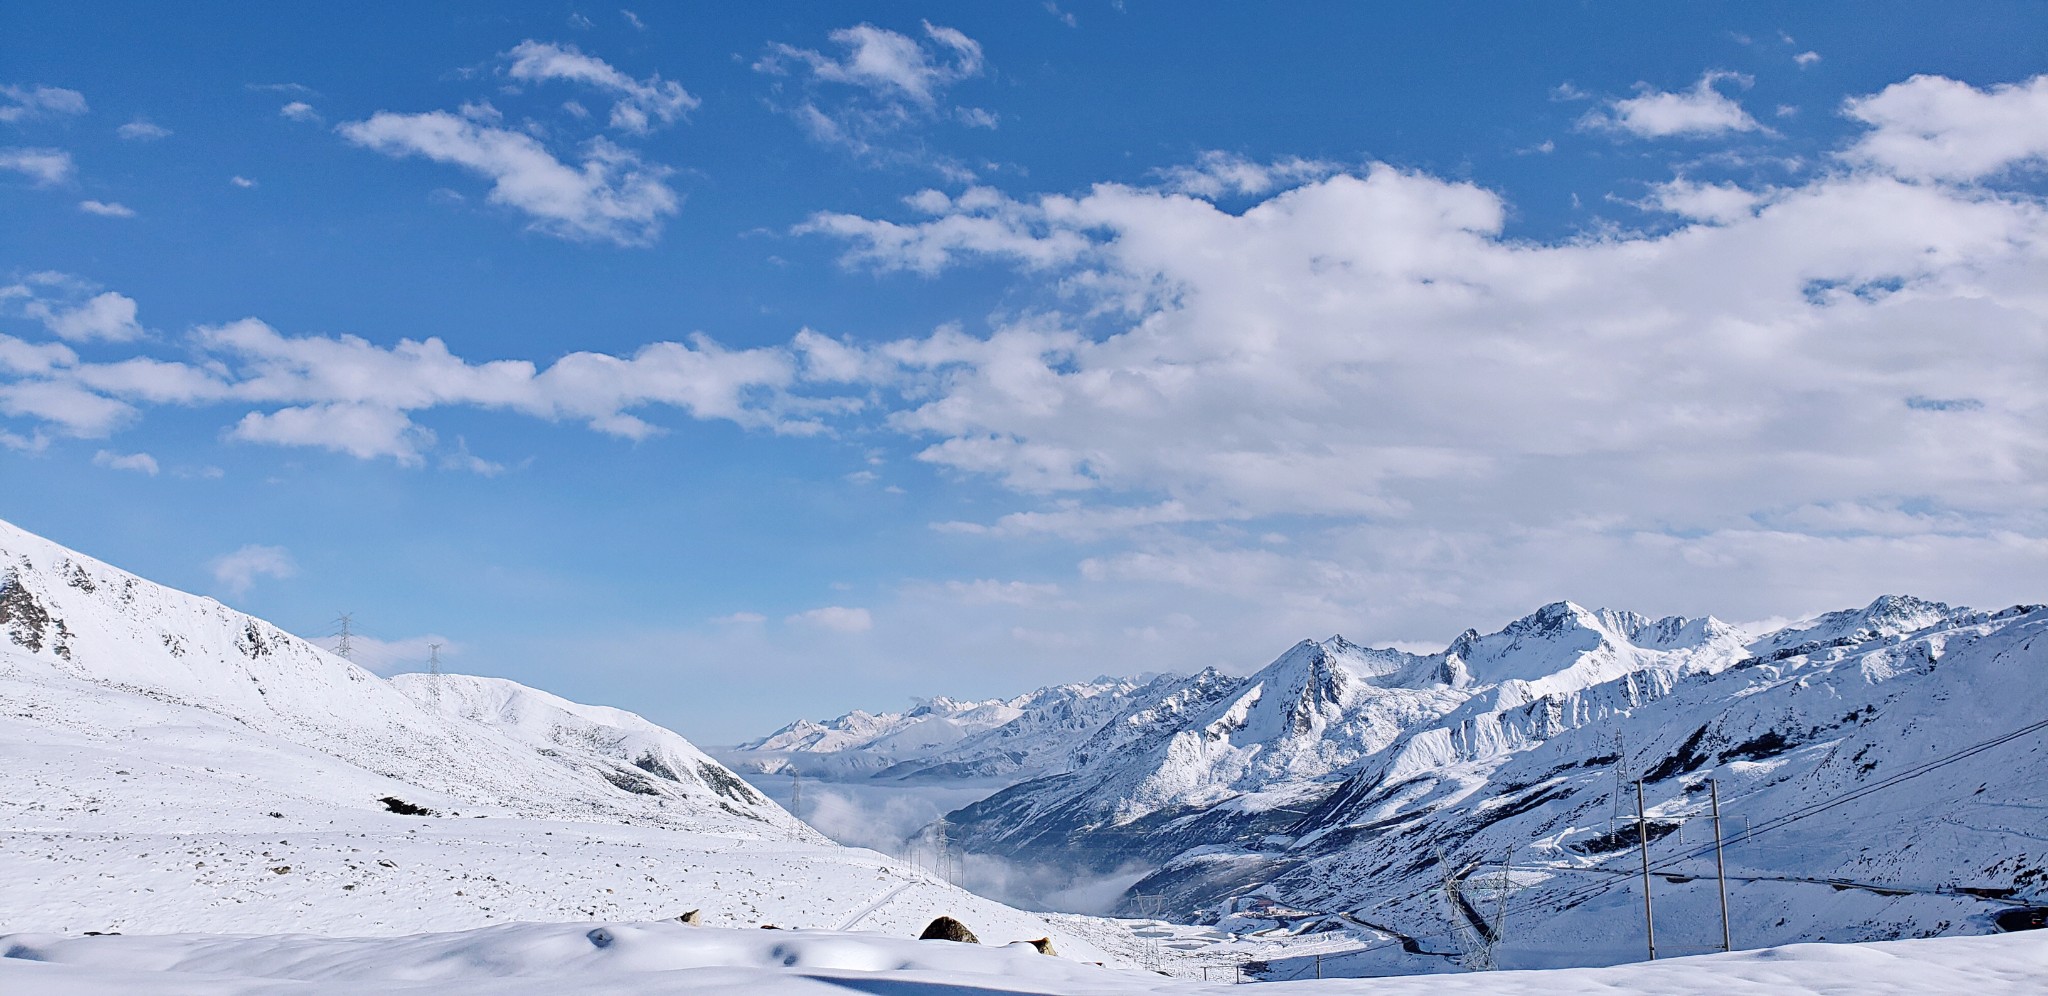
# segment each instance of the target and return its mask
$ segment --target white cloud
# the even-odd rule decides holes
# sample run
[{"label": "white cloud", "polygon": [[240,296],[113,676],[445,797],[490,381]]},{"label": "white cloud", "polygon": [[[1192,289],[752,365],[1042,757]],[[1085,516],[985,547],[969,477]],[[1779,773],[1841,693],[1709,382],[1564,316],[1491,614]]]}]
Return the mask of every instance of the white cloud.
[{"label": "white cloud", "polygon": [[907,200],[921,213],[937,217],[907,224],[840,213],[819,213],[793,230],[797,234],[827,234],[843,240],[851,246],[841,260],[848,265],[868,265],[880,270],[904,270],[933,275],[955,260],[970,256],[996,256],[1043,268],[1070,263],[1091,246],[1086,237],[1055,222],[1069,200],[1055,197],[1032,204],[1021,203],[989,187],[973,187],[956,197],[928,189]]},{"label": "white cloud", "polygon": [[782,108],[821,144],[842,145],[862,157],[920,163],[956,176],[970,175],[957,162],[892,147],[892,135],[912,125],[949,117],[969,127],[995,128],[996,113],[976,106],[945,109],[944,94],[957,83],[983,75],[986,69],[981,44],[956,29],[924,22],[922,39],[865,23],[833,31],[827,38],[841,50],[837,56],[777,42],[752,68],[770,76],[796,76],[802,98]]},{"label": "white cloud", "polygon": [[[125,341],[141,337],[145,333],[137,319],[138,311],[137,303],[124,295],[111,291],[97,294],[77,304],[67,306],[40,296],[33,297],[21,307],[24,315],[38,320],[53,333],[64,339],[74,341]],[[125,217],[133,215],[87,209],[93,213]]]},{"label": "white cloud", "polygon": [[1814,51],[1809,50],[1800,52],[1793,57],[1794,62],[1803,69],[1822,61],[1820,54]]},{"label": "white cloud", "polygon": [[0,122],[14,122],[47,116],[67,116],[85,114],[88,110],[87,100],[79,91],[56,87],[37,86],[0,85]]},{"label": "white cloud", "polygon": [[2038,166],[2048,158],[2048,75],[2036,76],[2020,84],[2003,84],[1982,89],[1944,77],[1921,75],[1889,86],[1877,94],[1846,100],[1843,113],[1872,127],[1842,155],[1847,161],[1881,168],[1901,177],[1942,180],[1975,180],[2015,167]]},{"label": "white cloud", "polygon": [[935,104],[940,91],[958,81],[982,74],[984,66],[980,45],[956,29],[922,23],[931,46],[903,34],[865,23],[831,32],[828,38],[845,51],[837,58],[784,44],[773,45],[770,55],[756,67],[769,72],[781,72],[786,63],[805,67],[813,79],[859,87],[882,97],[901,97],[928,108]]},{"label": "white cloud", "polygon": [[963,603],[974,605],[1004,604],[1013,605],[1033,605],[1045,603],[1060,596],[1061,588],[1058,584],[1017,581],[1000,581],[993,579],[976,579],[971,581],[952,580],[945,583],[944,588],[949,595]]},{"label": "white cloud", "polygon": [[122,454],[104,449],[96,452],[92,461],[94,465],[111,469],[140,472],[153,477],[158,475],[160,468],[155,458],[147,453]]},{"label": "white cloud", "polygon": [[[1867,601],[1861,586],[2019,596],[2048,566],[2048,436],[2048,351],[2035,331],[2048,325],[2048,203],[2031,187],[1918,183],[1920,147],[1883,147],[1792,186],[1763,188],[1681,179],[1657,186],[1646,204],[1680,216],[1669,231],[1614,231],[1543,244],[1504,235],[1510,205],[1483,187],[1380,165],[1306,182],[1237,212],[1163,190],[1099,184],[1078,195],[918,194],[895,219],[821,215],[803,230],[845,240],[852,263],[931,275],[964,263],[1011,265],[1058,310],[998,317],[984,335],[949,327],[835,360],[844,370],[886,360],[901,370],[866,374],[885,393],[889,427],[926,442],[921,460],[999,482],[1016,494],[1013,511],[943,528],[1004,538],[1034,534],[1099,545],[1069,597],[1092,609],[1124,599],[1216,620],[1177,645],[1204,661],[1228,624],[1311,633],[1366,619],[1383,639],[1430,639],[1434,631],[1397,628],[1405,617],[1455,629],[1564,596],[1657,610],[1757,613]],[[1959,99],[1920,83],[1965,110],[1942,121],[1943,174],[1988,178],[2032,147],[1982,125],[2032,97],[2024,88],[1975,90]],[[1901,507],[1942,509],[1919,535],[1899,536],[1886,515],[1786,518],[1782,509]],[[1920,119],[1896,101],[1864,107],[1871,130],[1853,149]],[[1825,600],[1801,587],[1826,572]],[[1297,538],[1281,546],[1257,538],[1276,530]]]},{"label": "white cloud", "polygon": [[493,181],[488,200],[523,211],[534,219],[533,228],[562,238],[610,242],[627,246],[651,244],[659,234],[663,219],[677,212],[680,198],[664,182],[670,169],[642,161],[636,154],[600,138],[586,144],[582,162],[574,167],[555,158],[539,141],[526,133],[490,127],[444,112],[405,114],[381,111],[366,120],[340,125],[340,133],[351,142],[396,157],[415,155],[461,167]]},{"label": "white cloud", "polygon": [[217,583],[236,596],[244,595],[259,578],[287,579],[297,575],[297,565],[287,550],[279,546],[250,544],[214,559],[208,565]]},{"label": "white cloud", "polygon": [[766,622],[766,617],[760,613],[745,611],[740,611],[721,616],[714,617],[712,621],[716,623],[749,626],[758,625]]},{"label": "white cloud", "polygon": [[515,79],[534,81],[563,80],[596,87],[620,95],[610,114],[610,126],[634,134],[646,134],[657,120],[662,125],[673,124],[682,114],[699,106],[701,101],[672,81],[664,81],[657,73],[644,80],[636,80],[601,59],[583,53],[573,46],[557,45],[526,40],[505,55],[512,61],[506,72]]},{"label": "white cloud", "polygon": [[227,435],[231,439],[280,445],[321,447],[363,459],[390,456],[402,465],[419,465],[422,461],[421,449],[432,446],[432,433],[412,423],[403,411],[363,404],[322,404],[248,413]]},{"label": "white cloud", "polygon": [[631,27],[636,31],[644,31],[648,28],[641,18],[633,11],[629,9],[621,9],[620,13],[622,17],[627,23]]},{"label": "white cloud", "polygon": [[280,116],[296,121],[305,122],[319,122],[321,118],[317,111],[308,103],[301,101],[291,101],[282,106],[279,111]]},{"label": "white cloud", "polygon": [[104,217],[131,218],[136,217],[136,211],[118,202],[105,202],[90,199],[79,202],[80,211]]},{"label": "white cloud", "polygon": [[0,414],[36,419],[55,427],[64,434],[84,438],[103,438],[134,415],[136,410],[126,403],[103,396],[70,383],[39,380],[26,380],[0,384]]},{"label": "white cloud", "polygon": [[484,459],[471,452],[465,438],[458,436],[455,451],[444,455],[441,460],[441,467],[445,469],[466,471],[488,477],[494,477],[501,474],[507,469],[504,464]]},{"label": "white cloud", "polygon": [[153,141],[168,137],[173,134],[171,130],[139,117],[117,128],[117,135],[124,140],[135,141]]},{"label": "white cloud", "polygon": [[1728,223],[1750,216],[1758,206],[1766,200],[1766,195],[1731,184],[1700,183],[1679,178],[1653,186],[1651,197],[1643,206],[1699,221],[1719,223]]},{"label": "white cloud", "polygon": [[[248,319],[194,330],[185,344],[193,363],[139,356],[85,363],[68,347],[0,336],[0,372],[18,375],[13,383],[0,378],[0,412],[54,423],[69,435],[103,435],[135,414],[132,403],[194,406],[236,403],[266,406],[243,416],[228,435],[242,441],[323,447],[363,458],[389,457],[410,466],[424,463],[434,444],[434,434],[412,422],[412,413],[443,407],[482,408],[585,423],[597,431],[638,441],[663,431],[640,415],[660,407],[782,434],[807,435],[825,431],[825,417],[858,409],[858,399],[795,393],[811,382],[800,375],[800,348],[727,349],[705,337],[646,345],[626,356],[578,351],[543,368],[524,360],[469,361],[453,355],[440,339],[404,340],[386,348],[353,336],[286,336],[258,320]],[[139,337],[133,301],[110,291],[75,306],[44,299],[55,288],[81,296],[91,289],[58,274],[40,274],[25,282],[0,288],[0,299],[70,338]],[[436,455],[443,465],[488,474],[504,467],[470,454],[459,436],[453,451]],[[809,351],[814,366],[829,340],[819,335]]]},{"label": "white cloud", "polygon": [[857,633],[869,631],[874,624],[868,609],[837,606],[826,606],[794,614],[786,618],[786,623],[810,626],[839,633]]},{"label": "white cloud", "polygon": [[74,169],[73,159],[68,152],[60,149],[15,147],[0,150],[0,169],[22,173],[35,181],[37,186],[51,186],[63,183],[70,179]]},{"label": "white cloud", "polygon": [[1334,163],[1294,158],[1286,158],[1267,163],[1260,163],[1236,154],[1219,151],[1201,152],[1195,164],[1174,166],[1158,171],[1167,189],[1213,200],[1226,195],[1263,195],[1278,189],[1326,177],[1340,171]]},{"label": "white cloud", "polygon": [[1764,130],[1738,103],[1718,89],[1726,82],[1748,87],[1751,78],[1735,73],[1709,70],[1691,89],[1675,92],[1658,91],[1644,84],[1637,96],[1614,100],[1580,118],[1580,128],[1622,131],[1643,138],[1689,137],[1694,139],[1728,133]]},{"label": "white cloud", "polygon": [[254,188],[258,185],[258,181],[239,175],[232,175],[229,181],[233,186],[244,189]]}]

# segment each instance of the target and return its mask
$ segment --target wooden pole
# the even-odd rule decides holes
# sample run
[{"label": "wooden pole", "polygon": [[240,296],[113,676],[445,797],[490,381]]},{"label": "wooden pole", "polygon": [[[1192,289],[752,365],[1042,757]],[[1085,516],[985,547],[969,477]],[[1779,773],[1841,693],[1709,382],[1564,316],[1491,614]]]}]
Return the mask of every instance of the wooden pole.
[{"label": "wooden pole", "polygon": [[1643,893],[1645,912],[1645,925],[1649,960],[1656,960],[1656,954],[1648,846],[1649,842],[1645,815],[1643,782],[1639,779],[1636,784],[1636,798],[1643,881]]},{"label": "wooden pole", "polygon": [[1710,782],[1710,797],[1712,805],[1712,816],[1719,895],[1723,933],[1723,951],[1732,951],[1732,940],[1722,843],[1721,820],[1718,798],[1718,780],[1713,778]]}]

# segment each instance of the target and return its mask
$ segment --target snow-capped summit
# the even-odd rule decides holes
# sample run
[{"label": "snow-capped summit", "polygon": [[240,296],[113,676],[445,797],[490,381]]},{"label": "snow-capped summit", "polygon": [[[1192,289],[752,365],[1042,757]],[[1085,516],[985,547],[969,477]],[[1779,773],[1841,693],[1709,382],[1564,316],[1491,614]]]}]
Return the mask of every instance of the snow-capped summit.
[{"label": "snow-capped summit", "polygon": [[1965,614],[1969,611],[1907,595],[1887,595],[1879,597],[1863,608],[1834,611],[1789,625],[1752,642],[1748,648],[1758,657],[1787,656],[1827,647],[1847,647],[1878,639],[1892,638],[1919,631]]}]

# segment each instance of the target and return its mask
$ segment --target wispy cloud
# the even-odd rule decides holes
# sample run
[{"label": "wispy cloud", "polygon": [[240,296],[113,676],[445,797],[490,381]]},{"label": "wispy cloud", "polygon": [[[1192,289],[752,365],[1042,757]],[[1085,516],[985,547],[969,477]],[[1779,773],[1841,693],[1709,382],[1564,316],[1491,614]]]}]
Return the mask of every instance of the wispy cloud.
[{"label": "wispy cloud", "polygon": [[783,43],[774,43],[752,68],[768,76],[793,78],[798,86],[793,102],[776,102],[818,142],[843,146],[861,156],[906,161],[919,157],[889,144],[890,137],[912,125],[949,117],[969,127],[994,128],[1000,123],[996,113],[979,107],[946,108],[945,97],[951,86],[986,73],[982,46],[959,30],[922,21],[922,39],[865,23],[832,31],[827,39],[840,49],[836,55]]},{"label": "wispy cloud", "polygon": [[152,455],[145,453],[122,454],[109,450],[102,449],[96,452],[93,458],[94,465],[111,469],[138,472],[154,477],[158,475],[160,469],[157,461]]},{"label": "wispy cloud", "polygon": [[83,212],[104,217],[125,218],[132,218],[136,216],[136,211],[118,202],[106,202],[88,199],[80,202],[78,206]]},{"label": "wispy cloud", "polygon": [[789,623],[814,627],[834,632],[850,634],[869,631],[874,626],[871,614],[866,608],[835,606],[825,606],[790,615],[785,621]]},{"label": "wispy cloud", "polygon": [[117,137],[130,141],[155,141],[171,136],[172,130],[149,121],[139,117],[116,128]]},{"label": "wispy cloud", "polygon": [[673,124],[682,114],[699,106],[701,101],[673,81],[665,81],[657,73],[644,80],[636,80],[600,58],[583,53],[575,47],[526,40],[507,53],[507,74],[515,79],[535,82],[562,81],[578,83],[608,91],[619,96],[610,113],[610,126],[632,134],[647,134],[655,124]]},{"label": "wispy cloud", "polygon": [[287,550],[280,546],[250,544],[213,559],[208,566],[216,582],[234,596],[244,595],[260,578],[289,579],[298,573],[297,565]]},{"label": "wispy cloud", "polygon": [[70,153],[64,150],[51,148],[17,148],[0,149],[0,169],[21,173],[34,181],[37,186],[54,186],[68,181],[74,173],[74,164]]},{"label": "wispy cloud", "polygon": [[493,182],[486,199],[527,213],[535,230],[572,240],[603,241],[625,246],[649,245],[658,237],[664,219],[676,213],[681,200],[665,181],[671,169],[644,161],[631,151],[598,137],[585,144],[582,161],[574,166],[560,161],[529,133],[488,126],[447,112],[408,114],[381,111],[366,120],[342,124],[339,132],[352,143],[395,157],[416,156],[460,167]]},{"label": "wispy cloud", "polygon": [[64,88],[38,85],[34,86],[0,85],[0,122],[16,122],[40,117],[83,115],[89,110],[87,102],[82,92]]}]

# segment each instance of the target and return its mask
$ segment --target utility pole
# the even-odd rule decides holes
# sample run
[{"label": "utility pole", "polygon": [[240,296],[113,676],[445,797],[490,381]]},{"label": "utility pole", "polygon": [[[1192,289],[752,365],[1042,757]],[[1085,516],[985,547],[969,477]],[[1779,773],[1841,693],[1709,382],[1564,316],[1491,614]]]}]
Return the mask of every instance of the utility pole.
[{"label": "utility pole", "polygon": [[1640,842],[1646,934],[1649,960],[1655,961],[1656,955],[1651,890],[1651,881],[1648,848],[1649,841],[1645,814],[1643,782],[1639,779],[1636,784],[1637,819]]},{"label": "utility pole", "polygon": [[1723,951],[1732,951],[1732,940],[1722,844],[1721,817],[1718,799],[1718,779],[1710,779],[1710,794],[1718,886],[1723,933]]},{"label": "utility pole", "polygon": [[337,643],[334,650],[337,656],[352,660],[351,626],[352,620],[352,613],[341,613],[339,619],[339,633]]}]

